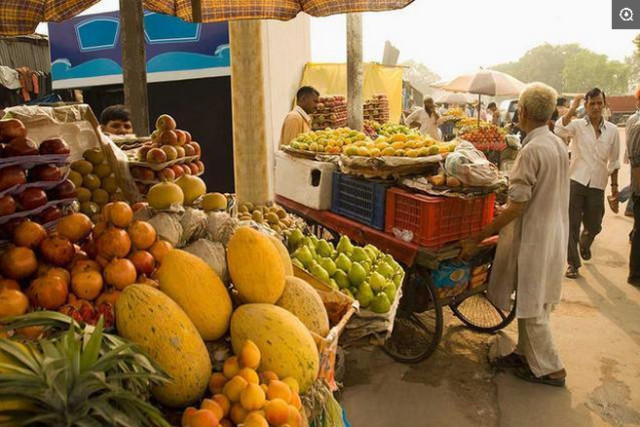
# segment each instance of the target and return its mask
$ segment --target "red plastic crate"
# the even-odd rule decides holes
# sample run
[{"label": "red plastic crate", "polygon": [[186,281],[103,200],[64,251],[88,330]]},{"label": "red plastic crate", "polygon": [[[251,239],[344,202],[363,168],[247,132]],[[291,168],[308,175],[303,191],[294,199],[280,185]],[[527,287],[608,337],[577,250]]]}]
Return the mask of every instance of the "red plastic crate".
[{"label": "red plastic crate", "polygon": [[391,234],[393,228],[410,231],[414,234],[412,242],[428,249],[439,249],[447,244],[469,237],[479,231],[492,221],[494,213],[495,193],[470,199],[442,197],[436,197],[410,193],[398,188],[392,188],[387,191],[385,231]]}]

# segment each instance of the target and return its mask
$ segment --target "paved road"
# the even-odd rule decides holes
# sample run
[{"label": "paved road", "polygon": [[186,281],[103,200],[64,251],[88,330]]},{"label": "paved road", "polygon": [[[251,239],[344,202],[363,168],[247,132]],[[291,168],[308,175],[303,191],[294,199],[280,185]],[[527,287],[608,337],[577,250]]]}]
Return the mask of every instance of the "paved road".
[{"label": "paved road", "polygon": [[[567,388],[560,389],[526,383],[507,373],[494,371],[485,360],[492,341],[516,336],[515,322],[501,334],[493,337],[468,331],[446,308],[447,322],[445,334],[438,350],[429,360],[417,365],[396,364],[376,347],[349,351],[343,397],[349,419],[354,427],[475,426],[560,426],[640,425],[640,289],[627,284],[629,246],[627,237],[632,225],[632,219],[607,212],[602,233],[595,241],[592,260],[585,263],[580,280],[565,282],[562,302],[552,317],[552,327],[559,350],[568,371]],[[625,165],[621,173],[621,184],[628,183],[629,168]]]}]

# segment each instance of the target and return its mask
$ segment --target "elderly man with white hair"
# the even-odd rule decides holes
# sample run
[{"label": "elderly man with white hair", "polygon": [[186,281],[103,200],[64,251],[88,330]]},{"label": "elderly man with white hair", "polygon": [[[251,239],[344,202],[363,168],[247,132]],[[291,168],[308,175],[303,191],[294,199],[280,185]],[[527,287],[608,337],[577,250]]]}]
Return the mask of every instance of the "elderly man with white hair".
[{"label": "elderly man with white hair", "polygon": [[550,314],[556,304],[560,303],[565,258],[567,253],[569,222],[568,214],[569,198],[569,159],[566,146],[559,137],[550,132],[547,123],[555,109],[557,94],[554,89],[541,83],[531,83],[520,94],[518,109],[521,127],[527,135],[511,172],[507,204],[497,218],[478,235],[462,242],[462,258],[469,258],[477,252],[479,243],[499,231],[500,235],[488,291],[488,298],[499,308],[506,310],[510,309],[513,292],[517,291],[516,314],[518,321],[518,344],[514,352],[491,361],[494,366],[502,368],[515,368],[518,377],[531,382],[564,387],[566,373],[553,342],[549,325]]}]

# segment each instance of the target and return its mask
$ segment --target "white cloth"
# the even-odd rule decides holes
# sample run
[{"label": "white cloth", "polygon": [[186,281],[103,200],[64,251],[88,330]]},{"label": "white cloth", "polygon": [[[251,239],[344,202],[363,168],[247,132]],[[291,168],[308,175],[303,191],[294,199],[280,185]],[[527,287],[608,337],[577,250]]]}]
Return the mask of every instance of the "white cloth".
[{"label": "white cloth", "polygon": [[600,126],[601,134],[598,138],[588,117],[574,120],[567,125],[563,127],[562,116],[556,123],[554,131],[559,136],[563,138],[571,137],[573,140],[571,144],[572,154],[570,172],[571,179],[585,186],[602,190],[606,188],[609,175],[620,168],[620,140],[617,126],[612,123],[603,120]]},{"label": "white cloth", "polygon": [[310,126],[312,121],[311,118],[306,112],[303,108],[298,105],[296,105],[295,111],[297,111]]},{"label": "white cloth", "polygon": [[405,123],[410,126],[414,121],[418,121],[421,124],[420,131],[424,136],[428,135],[432,138],[439,141],[441,140],[441,132],[438,127],[437,122],[436,115],[434,114],[429,115],[424,108],[420,108],[412,113],[406,118]]},{"label": "white cloth", "polygon": [[531,370],[538,378],[564,369],[563,365],[553,341],[549,324],[550,314],[554,306],[546,303],[540,316],[530,318],[518,319],[518,343],[515,353],[525,357]]},{"label": "white cloth", "polygon": [[526,204],[521,216],[501,230],[494,265],[489,284],[488,298],[498,307],[508,311],[511,306],[512,291],[517,290],[517,300],[516,314],[518,318],[530,318],[540,316],[543,312],[545,304],[556,304],[560,302],[565,263],[568,246],[569,218],[569,160],[566,145],[544,125],[534,130],[527,135],[510,174],[509,200]]},{"label": "white cloth", "polygon": [[0,66],[0,85],[13,90],[21,88],[19,77],[19,73],[15,70],[9,67],[5,66]]}]

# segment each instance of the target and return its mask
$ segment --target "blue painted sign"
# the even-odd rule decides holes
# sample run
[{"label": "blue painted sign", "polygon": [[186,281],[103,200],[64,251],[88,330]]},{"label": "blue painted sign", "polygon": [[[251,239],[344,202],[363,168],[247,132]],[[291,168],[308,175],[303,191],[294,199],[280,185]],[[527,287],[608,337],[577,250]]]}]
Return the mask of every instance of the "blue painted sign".
[{"label": "blue painted sign", "polygon": [[[229,35],[227,23],[198,24],[188,23],[176,17],[145,11],[144,21],[147,65],[147,78],[149,82],[169,81],[230,75]],[[53,89],[75,88],[122,83],[122,54],[120,41],[121,31],[118,11],[100,14],[80,16],[61,23],[49,23],[49,29],[52,69]]]}]

